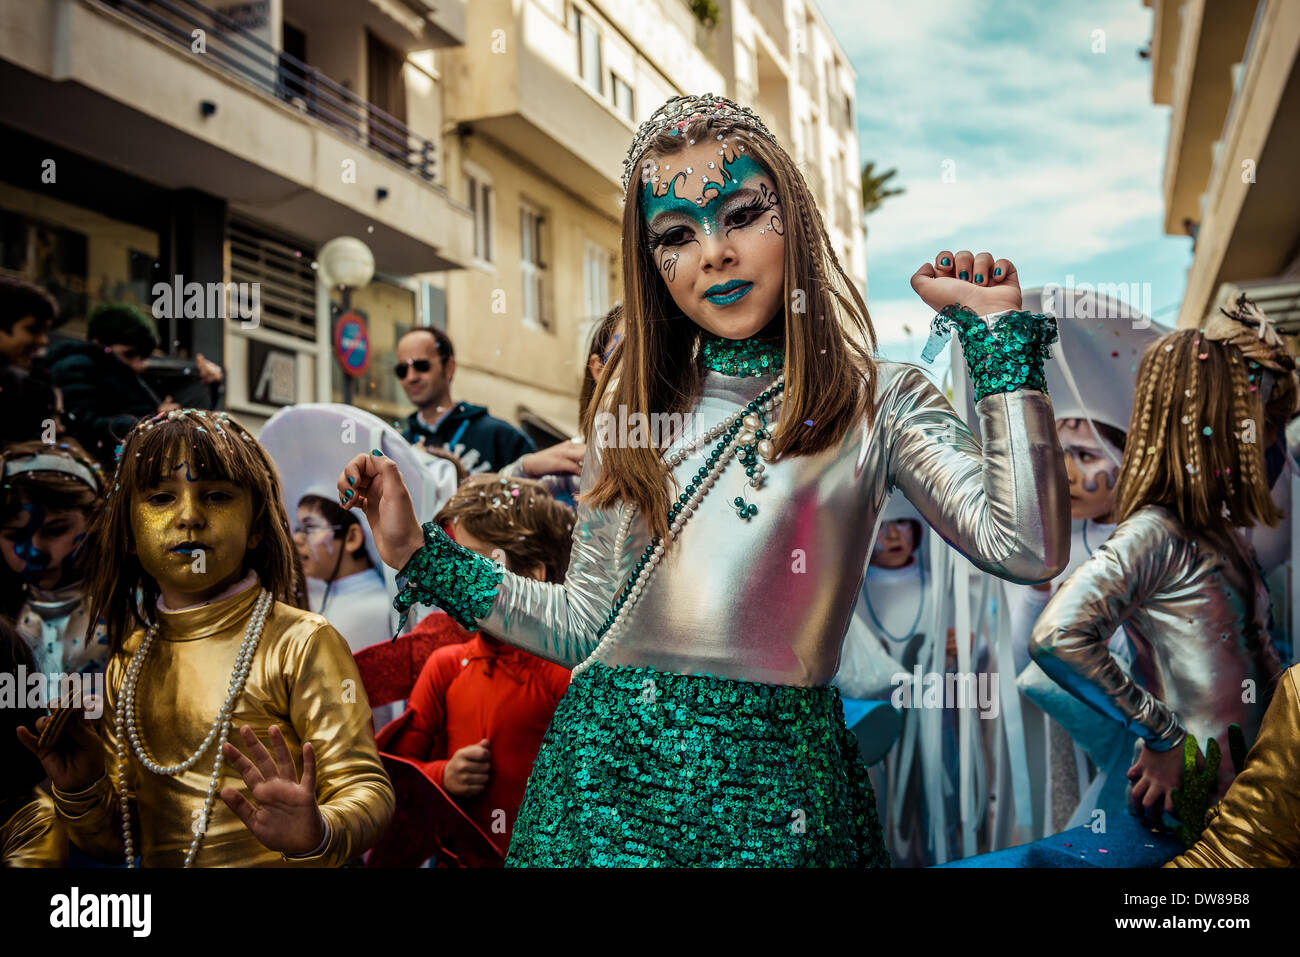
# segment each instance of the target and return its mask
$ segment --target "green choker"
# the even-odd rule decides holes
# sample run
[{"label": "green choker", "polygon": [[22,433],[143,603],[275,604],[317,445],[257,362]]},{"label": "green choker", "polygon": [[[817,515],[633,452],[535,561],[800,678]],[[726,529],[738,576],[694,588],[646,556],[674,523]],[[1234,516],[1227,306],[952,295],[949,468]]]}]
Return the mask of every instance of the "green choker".
[{"label": "green choker", "polygon": [[698,361],[705,368],[732,377],[756,377],[776,373],[784,367],[784,348],[782,339],[752,337],[741,340],[730,340],[701,330]]}]

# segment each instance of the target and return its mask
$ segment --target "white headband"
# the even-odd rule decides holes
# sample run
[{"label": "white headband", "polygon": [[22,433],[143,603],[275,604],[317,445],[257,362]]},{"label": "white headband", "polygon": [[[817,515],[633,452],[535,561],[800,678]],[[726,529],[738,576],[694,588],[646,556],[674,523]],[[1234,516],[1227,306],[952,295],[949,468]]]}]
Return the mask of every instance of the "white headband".
[{"label": "white headband", "polygon": [[41,471],[46,472],[59,472],[76,477],[96,491],[100,492],[100,483],[93,471],[74,459],[61,455],[50,453],[44,453],[25,457],[17,461],[5,461],[4,476],[8,478],[21,473]]}]

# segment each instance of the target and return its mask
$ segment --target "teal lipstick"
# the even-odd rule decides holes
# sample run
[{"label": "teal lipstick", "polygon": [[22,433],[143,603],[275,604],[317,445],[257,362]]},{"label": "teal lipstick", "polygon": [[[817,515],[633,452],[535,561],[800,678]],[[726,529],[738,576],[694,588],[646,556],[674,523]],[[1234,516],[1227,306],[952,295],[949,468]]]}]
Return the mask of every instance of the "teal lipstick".
[{"label": "teal lipstick", "polygon": [[705,294],[705,299],[716,305],[729,305],[740,300],[752,290],[753,286],[752,282],[741,280],[731,280],[725,283],[712,286]]}]

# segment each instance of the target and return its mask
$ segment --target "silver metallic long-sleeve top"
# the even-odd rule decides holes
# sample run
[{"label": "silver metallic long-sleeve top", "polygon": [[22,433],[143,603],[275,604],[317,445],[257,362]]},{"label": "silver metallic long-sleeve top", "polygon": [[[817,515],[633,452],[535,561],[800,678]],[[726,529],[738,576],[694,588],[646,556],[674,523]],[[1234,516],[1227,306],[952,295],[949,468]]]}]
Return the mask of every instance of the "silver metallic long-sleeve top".
[{"label": "silver metallic long-sleeve top", "polygon": [[[1225,749],[1228,725],[1239,723],[1249,744],[1255,740],[1280,663],[1268,632],[1269,601],[1266,586],[1255,571],[1230,561],[1210,537],[1189,529],[1170,511],[1153,505],[1138,509],[1067,579],[1040,615],[1029,642],[1032,656],[1049,676],[1096,710],[1121,722],[1156,751],[1179,746],[1188,731],[1195,735],[1203,751],[1208,737],[1215,737]],[[1135,654],[1132,678],[1126,675],[1108,652],[1107,643],[1121,624],[1129,635]]]},{"label": "silver metallic long-sleeve top", "polygon": [[[1020,583],[1051,579],[1066,565],[1070,514],[1064,464],[1048,396],[1029,389],[986,396],[977,406],[983,445],[917,367],[881,361],[878,368],[875,420],[850,429],[840,444],[821,453],[767,464],[761,489],[749,489],[743,468],[734,463],[724,471],[658,567],[615,644],[600,653],[604,664],[796,686],[826,685],[836,672],[841,645],[858,591],[883,502],[892,486],[906,495],[941,536],[983,570]],[[627,504],[607,508],[578,507],[570,562],[565,585],[547,584],[505,572],[488,614],[475,620],[482,630],[551,661],[573,667],[593,652],[602,623],[650,537],[644,515],[637,514],[623,543],[614,542]],[[709,371],[703,377],[702,394],[676,449],[735,413],[775,381],[772,376],[740,378]],[[674,469],[681,488],[691,481],[708,452],[702,448]],[[580,485],[591,489],[601,466],[600,449],[590,443]],[[744,522],[729,503],[740,494],[759,508],[757,515]]]}]

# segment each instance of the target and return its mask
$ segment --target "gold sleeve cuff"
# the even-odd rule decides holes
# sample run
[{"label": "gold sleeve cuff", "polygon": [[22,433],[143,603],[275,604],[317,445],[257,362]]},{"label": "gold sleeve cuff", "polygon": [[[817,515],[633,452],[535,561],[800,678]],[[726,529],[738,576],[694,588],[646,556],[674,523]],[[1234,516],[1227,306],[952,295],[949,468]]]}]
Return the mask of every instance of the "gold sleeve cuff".
[{"label": "gold sleeve cuff", "polygon": [[1296,792],[1300,776],[1300,664],[1289,669],[1278,683],[1276,694],[1263,720],[1259,736],[1246,761],[1245,769],[1238,775],[1198,841],[1192,848],[1164,866],[1173,868],[1294,867],[1300,864],[1300,795]]}]

